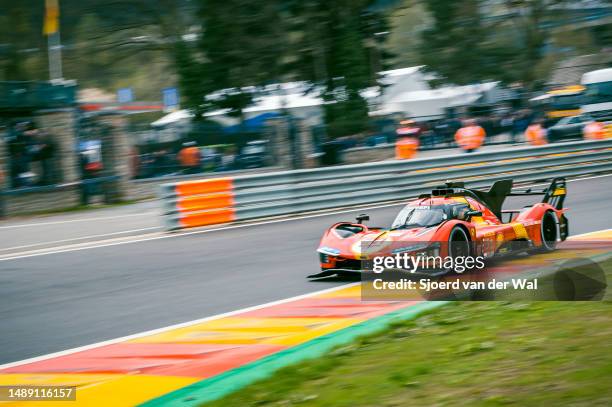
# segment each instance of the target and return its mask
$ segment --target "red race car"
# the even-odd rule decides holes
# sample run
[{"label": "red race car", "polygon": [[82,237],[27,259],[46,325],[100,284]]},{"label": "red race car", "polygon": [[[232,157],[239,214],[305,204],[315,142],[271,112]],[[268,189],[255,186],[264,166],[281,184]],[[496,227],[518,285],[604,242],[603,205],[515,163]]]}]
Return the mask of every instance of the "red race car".
[{"label": "red race car", "polygon": [[[565,240],[568,235],[568,221],[564,213],[563,204],[566,194],[565,178],[555,178],[547,188],[535,192],[532,188],[513,190],[513,181],[508,179],[495,182],[488,191],[466,188],[462,182],[449,182],[411,201],[401,210],[390,228],[370,227],[363,223],[370,218],[366,215],[360,215],[355,222],[342,222],[334,224],[325,232],[318,249],[320,260],[321,272],[307,277],[313,278],[360,273],[366,270],[365,262],[382,253],[387,256],[407,253],[411,256],[422,255],[459,257],[463,256],[480,256],[485,259],[510,253],[530,251],[551,251],[555,249],[557,242]],[[501,210],[507,196],[527,196],[542,195],[542,201],[516,210]],[[428,271],[432,275],[446,274],[451,269]]]}]

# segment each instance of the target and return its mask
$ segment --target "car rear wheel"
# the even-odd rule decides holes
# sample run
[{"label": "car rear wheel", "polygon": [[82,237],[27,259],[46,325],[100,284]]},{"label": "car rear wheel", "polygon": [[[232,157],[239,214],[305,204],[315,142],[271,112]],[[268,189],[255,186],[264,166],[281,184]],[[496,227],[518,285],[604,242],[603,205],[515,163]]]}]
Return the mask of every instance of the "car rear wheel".
[{"label": "car rear wheel", "polygon": [[540,247],[541,251],[549,252],[555,250],[558,238],[559,238],[559,228],[557,215],[552,211],[547,211],[544,215],[542,219],[541,226],[541,230],[542,246]]}]

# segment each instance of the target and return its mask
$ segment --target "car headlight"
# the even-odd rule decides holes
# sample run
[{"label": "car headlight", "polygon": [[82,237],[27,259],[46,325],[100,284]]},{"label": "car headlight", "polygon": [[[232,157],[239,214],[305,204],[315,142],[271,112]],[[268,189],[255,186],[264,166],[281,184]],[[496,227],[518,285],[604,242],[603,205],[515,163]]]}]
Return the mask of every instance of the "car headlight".
[{"label": "car headlight", "polygon": [[340,250],[323,246],[325,247],[320,247],[317,251],[320,253],[332,256],[336,256],[340,254]]}]

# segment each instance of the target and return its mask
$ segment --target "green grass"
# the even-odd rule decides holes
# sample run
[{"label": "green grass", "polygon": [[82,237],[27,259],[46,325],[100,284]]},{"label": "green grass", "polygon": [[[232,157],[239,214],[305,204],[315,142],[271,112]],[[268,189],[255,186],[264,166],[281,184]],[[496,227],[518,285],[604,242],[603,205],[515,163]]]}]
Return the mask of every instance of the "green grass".
[{"label": "green grass", "polygon": [[364,338],[351,345],[337,349],[327,356],[282,369],[270,378],[251,385],[225,398],[205,405],[218,406],[298,405],[305,406],[411,406],[415,405],[460,406],[480,405],[485,406],[556,406],[561,405],[610,406],[612,401],[612,307],[610,302],[538,302],[528,303],[476,302],[454,303],[413,320],[395,325],[383,333]]}]

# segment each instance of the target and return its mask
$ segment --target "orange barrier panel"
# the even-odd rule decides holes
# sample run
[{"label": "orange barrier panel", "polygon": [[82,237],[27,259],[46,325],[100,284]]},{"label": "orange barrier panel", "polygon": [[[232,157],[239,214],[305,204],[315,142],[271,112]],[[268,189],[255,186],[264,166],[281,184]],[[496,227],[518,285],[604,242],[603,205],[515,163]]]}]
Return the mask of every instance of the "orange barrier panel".
[{"label": "orange barrier panel", "polygon": [[179,212],[191,212],[201,210],[227,208],[234,207],[233,193],[221,192],[223,193],[217,193],[200,196],[192,196],[180,198],[175,206]]},{"label": "orange barrier panel", "polygon": [[235,210],[232,208],[224,208],[222,209],[214,209],[203,212],[190,213],[182,215],[179,220],[181,227],[185,228],[203,226],[231,222],[235,220]]},{"label": "orange barrier panel", "polygon": [[175,191],[178,196],[187,196],[212,193],[225,192],[230,192],[233,188],[233,178],[216,178],[212,179],[180,182],[175,185]]}]

